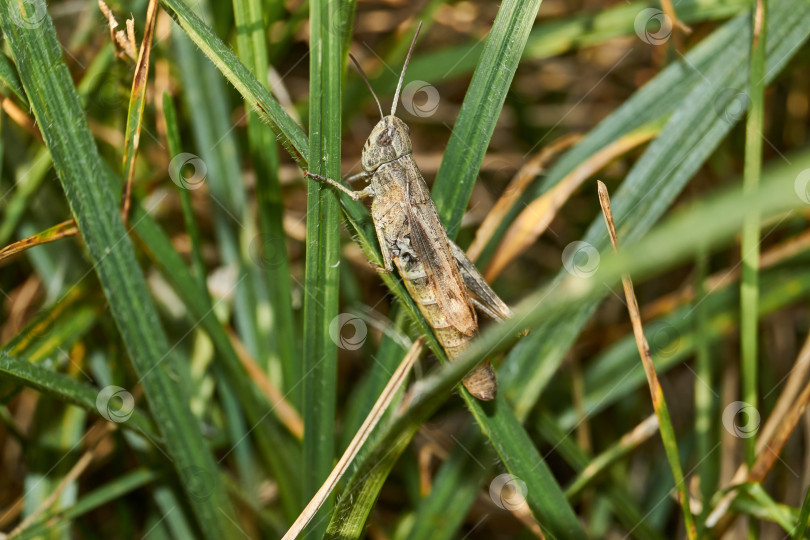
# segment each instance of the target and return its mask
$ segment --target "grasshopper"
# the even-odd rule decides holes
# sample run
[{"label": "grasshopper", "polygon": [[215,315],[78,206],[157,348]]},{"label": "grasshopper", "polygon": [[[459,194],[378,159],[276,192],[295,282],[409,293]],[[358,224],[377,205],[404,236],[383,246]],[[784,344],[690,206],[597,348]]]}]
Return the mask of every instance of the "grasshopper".
[{"label": "grasshopper", "polygon": [[[458,358],[479,331],[475,307],[491,318],[501,320],[511,317],[511,310],[492,290],[464,252],[449,239],[441,222],[425,181],[413,157],[409,128],[395,113],[405,73],[421,26],[421,22],[414,36],[399,79],[390,115],[384,116],[379,100],[355,58],[351,57],[377,103],[381,118],[372,131],[363,148],[361,162],[363,172],[348,178],[348,183],[357,180],[370,180],[366,188],[355,192],[337,181],[306,171],[305,175],[339,189],[355,200],[373,197],[371,212],[384,262],[383,267],[371,262],[382,273],[391,273],[396,266],[410,295],[431,327],[450,360]],[[495,372],[487,359],[463,378],[464,387],[476,398],[486,401],[496,398],[497,387]]]}]

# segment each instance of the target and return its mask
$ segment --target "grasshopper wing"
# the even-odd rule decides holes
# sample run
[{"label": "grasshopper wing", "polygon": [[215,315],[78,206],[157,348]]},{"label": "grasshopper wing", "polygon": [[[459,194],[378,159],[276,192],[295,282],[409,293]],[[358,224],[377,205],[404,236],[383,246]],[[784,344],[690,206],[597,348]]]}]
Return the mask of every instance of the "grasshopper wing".
[{"label": "grasshopper wing", "polygon": [[450,245],[468,292],[474,303],[478,309],[492,319],[501,321],[512,317],[512,311],[499,297],[491,288],[475,266],[467,257],[463,250],[457,246],[454,242],[450,241]]},{"label": "grasshopper wing", "polygon": [[445,231],[432,202],[428,201],[420,204],[411,204],[408,211],[412,246],[417,256],[421,261],[427,276],[434,289],[437,302],[450,323],[461,333],[471,336],[477,333],[477,318],[462,277],[452,253]]}]

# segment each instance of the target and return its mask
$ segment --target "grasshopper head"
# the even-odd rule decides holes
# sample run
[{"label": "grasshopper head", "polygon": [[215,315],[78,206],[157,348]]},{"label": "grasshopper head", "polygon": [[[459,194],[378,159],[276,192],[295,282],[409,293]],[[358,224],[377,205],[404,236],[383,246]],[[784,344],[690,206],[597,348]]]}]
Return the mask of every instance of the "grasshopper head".
[{"label": "grasshopper head", "polygon": [[401,120],[395,116],[389,115],[380,120],[373,129],[364,146],[362,154],[362,163],[363,169],[369,172],[375,171],[379,166],[392,161],[404,155],[411,153],[412,149],[408,126]]}]

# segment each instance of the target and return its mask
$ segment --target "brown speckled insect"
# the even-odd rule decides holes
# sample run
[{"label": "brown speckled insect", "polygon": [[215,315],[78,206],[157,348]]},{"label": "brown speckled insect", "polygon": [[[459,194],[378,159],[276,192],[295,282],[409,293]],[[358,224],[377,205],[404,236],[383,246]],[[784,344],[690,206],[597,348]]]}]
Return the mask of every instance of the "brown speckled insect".
[{"label": "brown speckled insect", "polygon": [[[346,180],[370,179],[368,187],[354,192],[335,180],[307,172],[307,176],[338,188],[356,200],[373,197],[371,211],[385,266],[376,265],[379,272],[389,273],[396,266],[411,296],[430,325],[450,360],[457,359],[479,331],[475,307],[492,318],[502,320],[511,316],[511,310],[492,290],[467,256],[448,238],[423,177],[413,158],[408,126],[394,115],[404,77],[420,29],[421,22],[412,41],[396,90],[391,114],[384,117],[380,103],[356,60],[352,58],[378,104],[381,119],[373,129],[364,146],[361,161],[363,172]],[[468,373],[462,383],[473,396],[486,401],[494,399],[497,391],[495,374],[488,360]]]}]

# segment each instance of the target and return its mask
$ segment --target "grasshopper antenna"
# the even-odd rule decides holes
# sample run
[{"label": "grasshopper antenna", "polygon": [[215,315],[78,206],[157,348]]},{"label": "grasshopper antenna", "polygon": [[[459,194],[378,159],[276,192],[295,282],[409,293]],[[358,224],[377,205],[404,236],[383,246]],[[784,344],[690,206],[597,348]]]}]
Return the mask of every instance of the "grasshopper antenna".
[{"label": "grasshopper antenna", "polygon": [[391,115],[393,116],[395,112],[399,98],[404,76],[411,58],[412,53],[422,25],[422,22],[420,21],[417,28],[406,58],[398,83],[393,101]]},{"label": "grasshopper antenna", "polygon": [[382,120],[384,117],[383,111],[380,102],[373,89],[367,77],[361,67],[359,63],[353,55],[349,52],[349,56],[353,62],[371,93],[375,100],[378,106],[378,107]]}]

